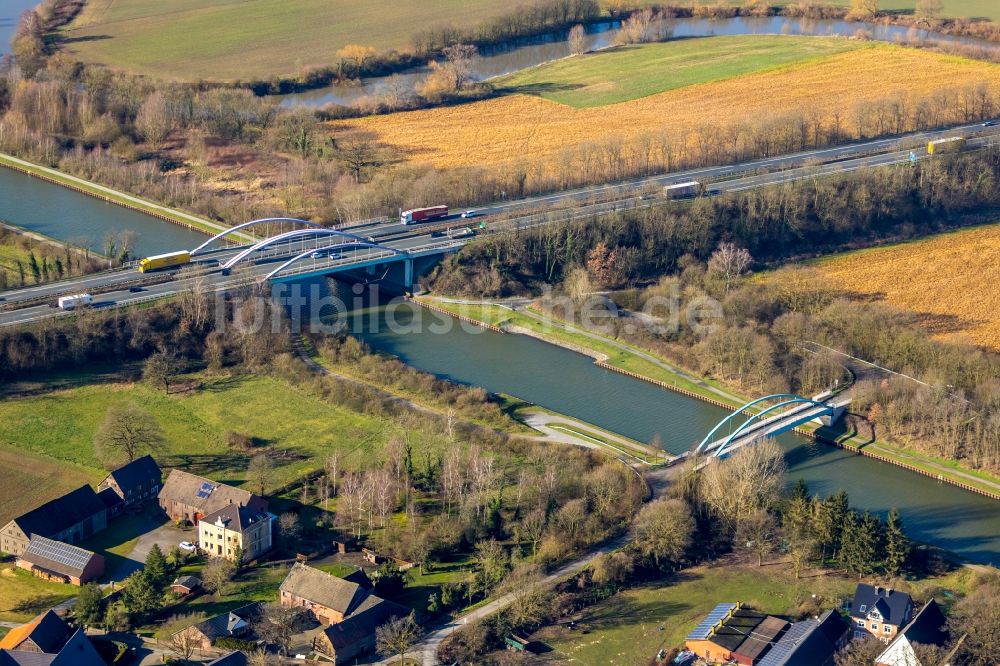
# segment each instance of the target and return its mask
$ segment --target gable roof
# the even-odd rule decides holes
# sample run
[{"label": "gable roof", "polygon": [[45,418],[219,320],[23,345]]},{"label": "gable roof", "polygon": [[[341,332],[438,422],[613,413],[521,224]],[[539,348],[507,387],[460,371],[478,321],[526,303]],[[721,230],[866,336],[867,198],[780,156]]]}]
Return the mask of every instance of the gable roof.
[{"label": "gable roof", "polygon": [[102,556],[88,550],[58,541],[46,538],[36,534],[31,537],[28,547],[19,558],[41,568],[60,574],[79,577],[91,561],[96,558],[103,560]]},{"label": "gable roof", "polygon": [[916,644],[943,646],[947,643],[949,635],[946,629],[946,620],[939,606],[932,598],[922,608],[908,625],[900,632],[883,652],[876,658],[876,663],[892,666],[909,666],[920,663],[911,645]]},{"label": "gable roof", "polygon": [[77,629],[57,653],[41,653],[25,651],[0,649],[0,666],[104,666],[105,662],[101,659],[96,650],[82,629]]},{"label": "gable roof", "polygon": [[147,485],[151,482],[160,483],[162,476],[161,470],[151,455],[145,455],[111,472],[107,477],[113,480],[127,497],[129,491]]},{"label": "gable roof", "polygon": [[757,666],[831,666],[834,662],[834,656],[838,648],[839,639],[847,632],[848,626],[836,611],[828,610],[817,620],[810,619],[792,624],[780,639],[764,656]]},{"label": "gable roof", "polygon": [[261,512],[236,504],[229,504],[214,512],[203,517],[201,522],[215,524],[221,520],[227,530],[242,532],[251,526],[266,520],[270,520],[269,514]]},{"label": "gable roof", "polygon": [[214,481],[176,469],[172,469],[159,494],[159,498],[179,502],[197,509],[204,515],[214,512],[230,504],[249,506],[262,510],[266,509],[266,502],[248,491]]},{"label": "gable roof", "polygon": [[721,627],[717,628],[707,640],[731,652],[736,652],[741,645],[768,616],[764,613],[744,608],[738,608],[724,621]]},{"label": "gable roof", "polygon": [[355,571],[348,575],[343,577],[344,580],[357,584],[362,588],[366,590],[371,590],[374,588],[374,584],[363,569],[359,567]]},{"label": "gable roof", "polygon": [[300,563],[295,563],[278,589],[285,592],[337,611],[346,616],[354,612],[364,599],[369,595],[369,591],[357,583],[340,578]]},{"label": "gable roof", "polygon": [[869,612],[874,608],[878,610],[884,621],[896,626],[901,626],[906,623],[908,610],[912,608],[912,599],[908,594],[895,590],[858,583],[851,607],[850,615],[855,618],[866,618]]},{"label": "gable roof", "polygon": [[399,604],[373,596],[369,596],[352,616],[339,623],[329,625],[323,631],[334,650],[339,650],[368,638],[374,635],[378,627],[396,617],[405,617],[410,614],[411,610]]},{"label": "gable roof", "polygon": [[84,485],[79,488],[44,504],[12,520],[29,538],[35,534],[51,537],[86,519],[106,511],[105,506],[90,485]]},{"label": "gable roof", "polygon": [[210,662],[207,666],[247,666],[249,663],[249,657],[242,650],[237,650]]},{"label": "gable roof", "polygon": [[30,640],[44,652],[49,653],[55,653],[64,645],[70,634],[71,629],[67,623],[53,611],[49,610],[39,615],[31,621],[12,630],[0,640],[0,648],[14,650],[26,640]]},{"label": "gable roof", "polygon": [[112,488],[108,487],[97,492],[99,498],[104,504],[107,509],[112,509],[124,503],[123,498],[116,493]]},{"label": "gable roof", "polygon": [[202,582],[198,577],[191,575],[184,575],[176,578],[171,585],[182,587],[190,591],[194,590],[202,586]]},{"label": "gable roof", "polygon": [[233,636],[240,631],[249,626],[249,621],[260,611],[261,603],[257,602],[207,619],[192,626],[196,628],[212,642],[219,638]]},{"label": "gable roof", "polygon": [[771,648],[790,625],[790,623],[779,618],[768,616],[752,630],[749,636],[733,652],[747,658],[752,662],[756,660]]}]

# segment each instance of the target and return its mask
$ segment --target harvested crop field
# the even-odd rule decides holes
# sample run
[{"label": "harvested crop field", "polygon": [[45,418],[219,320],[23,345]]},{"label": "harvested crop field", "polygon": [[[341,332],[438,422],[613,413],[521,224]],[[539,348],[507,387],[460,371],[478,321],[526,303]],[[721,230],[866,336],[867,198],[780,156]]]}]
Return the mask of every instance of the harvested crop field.
[{"label": "harvested crop field", "polygon": [[44,455],[38,455],[25,451],[23,447],[7,442],[4,437],[0,446],[0,469],[4,470],[2,476],[4,482],[0,486],[0,524],[5,524],[11,519],[49,500],[87,483],[97,484],[106,474],[97,467],[89,468],[57,460]]},{"label": "harvested crop field", "polygon": [[970,341],[974,344],[1000,350],[1000,289],[995,288],[1000,282],[1000,223],[988,226],[944,234],[912,242],[844,254],[817,262],[815,266],[834,286],[869,297],[874,297],[893,307],[920,314],[926,326],[942,339]]},{"label": "harvested crop field", "polygon": [[406,160],[445,168],[510,163],[525,158],[554,158],[567,147],[619,138],[626,140],[662,132],[673,135],[706,126],[723,127],[741,123],[765,123],[785,113],[815,111],[829,124],[833,112],[839,112],[844,131],[853,131],[850,111],[858,104],[898,96],[925,96],[939,90],[987,84],[1000,92],[1000,65],[958,58],[915,49],[873,44],[864,48],[779,69],[685,87],[613,105],[577,109],[533,96],[513,95],[463,105],[392,114],[334,123],[333,128],[371,132],[381,141],[398,149]]}]

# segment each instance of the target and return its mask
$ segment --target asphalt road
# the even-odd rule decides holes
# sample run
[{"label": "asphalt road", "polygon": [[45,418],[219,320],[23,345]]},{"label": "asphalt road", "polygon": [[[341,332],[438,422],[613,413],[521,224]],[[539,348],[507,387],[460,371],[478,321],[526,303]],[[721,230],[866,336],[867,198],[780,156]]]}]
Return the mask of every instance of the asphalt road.
[{"label": "asphalt road", "polygon": [[[664,199],[656,194],[662,186],[695,180],[704,183],[709,194],[739,191],[793,181],[909,162],[911,147],[917,159],[926,159],[925,142],[938,138],[960,134],[970,137],[969,148],[981,148],[1000,139],[1000,127],[975,124],[940,130],[761,159],[733,165],[697,169],[520,200],[494,204],[476,209],[481,218],[465,220],[455,216],[435,223],[406,226],[394,221],[358,225],[344,231],[375,240],[387,247],[406,251],[432,253],[438,249],[455,250],[473,237],[455,240],[432,233],[435,229],[476,226],[481,219],[489,219],[489,234],[508,229],[522,229],[596,214],[661,205]],[[235,255],[241,248],[222,249],[199,256],[195,264],[209,271],[201,277],[180,276],[176,279],[142,287],[141,291],[129,291],[128,286],[142,277],[133,269],[113,271],[0,293],[0,326],[17,325],[70,314],[48,305],[62,295],[86,292],[94,293],[93,307],[102,308],[133,304],[188,291],[198,279],[208,291],[225,290],[266,275],[282,261],[298,253],[303,246],[291,244],[263,258],[239,275],[225,276],[217,267]],[[303,269],[355,262],[359,264],[373,257],[371,249],[343,249],[341,259],[303,261]],[[331,239],[323,244],[332,245],[341,241]]]}]

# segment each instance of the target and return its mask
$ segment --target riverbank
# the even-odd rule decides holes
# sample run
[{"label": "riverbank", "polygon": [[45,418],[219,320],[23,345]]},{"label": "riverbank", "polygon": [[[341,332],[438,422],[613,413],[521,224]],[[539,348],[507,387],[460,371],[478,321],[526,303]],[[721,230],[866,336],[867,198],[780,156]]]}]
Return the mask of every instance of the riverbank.
[{"label": "riverbank", "polygon": [[[209,235],[214,235],[229,228],[227,225],[202,218],[182,211],[157,204],[142,198],[119,191],[60,171],[56,169],[35,164],[11,155],[0,153],[0,166],[46,181],[109,203],[196,231]],[[248,234],[234,234],[242,240],[251,241],[257,240]]]},{"label": "riverbank", "polygon": [[[520,303],[516,310],[504,305],[422,296],[413,300],[420,305],[430,304],[440,311],[462,315],[465,321],[476,322],[513,333],[529,334],[546,342],[589,355],[600,366],[718,406],[733,409],[745,404],[749,399],[738,392],[693,375],[655,355],[627,344],[549,317],[544,319]],[[819,426],[811,423],[796,429],[799,433],[876,460],[902,468],[995,500],[1000,500],[1000,479],[985,473],[964,468],[953,461],[933,458],[915,451],[853,433],[837,441],[815,436]]]}]

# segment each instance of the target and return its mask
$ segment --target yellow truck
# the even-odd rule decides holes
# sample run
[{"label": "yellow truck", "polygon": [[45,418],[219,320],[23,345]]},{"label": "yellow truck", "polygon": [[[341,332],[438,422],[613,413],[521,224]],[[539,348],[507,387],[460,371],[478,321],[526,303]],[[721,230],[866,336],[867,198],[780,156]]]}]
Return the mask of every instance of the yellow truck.
[{"label": "yellow truck", "polygon": [[186,251],[182,251],[151,256],[140,260],[138,267],[138,272],[145,273],[160,269],[169,268],[188,264],[191,260],[190,252]]},{"label": "yellow truck", "polygon": [[957,136],[930,141],[927,147],[927,151],[929,155],[948,153],[954,153],[961,152],[966,146],[966,141],[965,137]]}]

